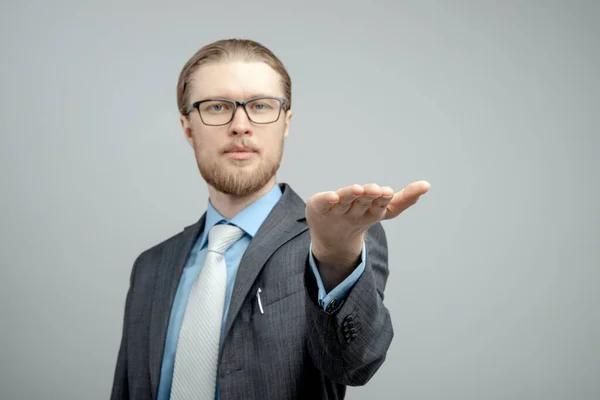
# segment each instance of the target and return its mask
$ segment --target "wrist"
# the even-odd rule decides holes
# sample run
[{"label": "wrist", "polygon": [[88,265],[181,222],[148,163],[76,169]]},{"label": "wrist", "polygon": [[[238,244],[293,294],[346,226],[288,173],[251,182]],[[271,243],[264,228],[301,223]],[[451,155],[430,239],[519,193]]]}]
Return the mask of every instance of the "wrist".
[{"label": "wrist", "polygon": [[330,242],[326,242],[311,236],[312,248],[312,252],[314,257],[318,263],[320,269],[325,269],[333,272],[340,269],[345,270],[349,268],[355,268],[360,262],[364,241],[364,235],[362,234],[355,237],[347,238]]}]

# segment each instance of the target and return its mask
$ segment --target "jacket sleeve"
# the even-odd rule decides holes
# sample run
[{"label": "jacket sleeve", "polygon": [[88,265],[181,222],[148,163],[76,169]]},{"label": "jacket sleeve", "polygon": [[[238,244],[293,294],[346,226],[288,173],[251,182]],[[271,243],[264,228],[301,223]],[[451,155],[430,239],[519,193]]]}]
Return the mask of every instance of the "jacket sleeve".
[{"label": "jacket sleeve", "polygon": [[307,257],[305,278],[309,299],[306,304],[309,328],[308,348],[313,361],[319,370],[333,381],[348,386],[358,386],[366,384],[376,372],[384,361],[393,337],[393,330],[389,312],[383,303],[385,287],[389,273],[386,235],[380,222],[370,228],[365,237],[366,251],[366,263],[364,271],[342,304],[325,310],[318,305],[318,288]]},{"label": "jacket sleeve", "polygon": [[135,272],[138,261],[137,259],[131,271],[129,288],[127,293],[124,312],[122,334],[121,341],[117,357],[116,365],[110,399],[113,400],[129,400],[129,387],[127,363],[128,365],[127,355],[128,319],[133,286],[135,277]]}]

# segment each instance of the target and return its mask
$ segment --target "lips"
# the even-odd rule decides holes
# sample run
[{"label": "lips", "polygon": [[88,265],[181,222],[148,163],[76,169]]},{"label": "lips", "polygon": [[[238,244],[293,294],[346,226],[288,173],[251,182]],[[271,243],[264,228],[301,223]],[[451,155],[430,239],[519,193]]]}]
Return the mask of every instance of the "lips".
[{"label": "lips", "polygon": [[251,149],[246,147],[236,147],[225,151],[225,153],[250,153],[255,152]]},{"label": "lips", "polygon": [[225,154],[231,158],[235,160],[247,160],[253,157],[256,152],[253,150],[247,147],[235,147],[225,151]]}]

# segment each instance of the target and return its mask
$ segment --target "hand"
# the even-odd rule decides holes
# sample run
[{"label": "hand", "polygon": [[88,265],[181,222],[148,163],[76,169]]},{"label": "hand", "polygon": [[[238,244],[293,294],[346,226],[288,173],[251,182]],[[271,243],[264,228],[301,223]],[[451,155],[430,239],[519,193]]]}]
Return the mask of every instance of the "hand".
[{"label": "hand", "polygon": [[357,261],[361,253],[365,233],[374,224],[382,220],[386,220],[395,218],[418,201],[420,197],[429,190],[430,184],[425,181],[418,181],[410,184],[395,194],[392,188],[387,186],[381,187],[375,184],[349,186],[333,192],[321,192],[310,197],[307,202],[306,213],[307,222],[309,226],[314,256],[320,264],[324,264],[331,268],[346,269],[347,275],[358,265]]}]

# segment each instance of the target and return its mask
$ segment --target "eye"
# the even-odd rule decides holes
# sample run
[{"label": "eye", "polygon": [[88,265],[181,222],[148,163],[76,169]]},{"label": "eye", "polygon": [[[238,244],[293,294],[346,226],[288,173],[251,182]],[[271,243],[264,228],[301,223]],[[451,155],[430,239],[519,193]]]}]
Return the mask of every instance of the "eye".
[{"label": "eye", "polygon": [[261,102],[252,103],[251,108],[255,111],[266,111],[272,109],[273,107],[269,102],[263,101],[259,101]]},{"label": "eye", "polygon": [[209,101],[202,104],[202,110],[200,110],[204,113],[217,114],[228,112],[231,110],[231,104],[221,101]]}]

